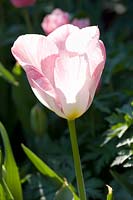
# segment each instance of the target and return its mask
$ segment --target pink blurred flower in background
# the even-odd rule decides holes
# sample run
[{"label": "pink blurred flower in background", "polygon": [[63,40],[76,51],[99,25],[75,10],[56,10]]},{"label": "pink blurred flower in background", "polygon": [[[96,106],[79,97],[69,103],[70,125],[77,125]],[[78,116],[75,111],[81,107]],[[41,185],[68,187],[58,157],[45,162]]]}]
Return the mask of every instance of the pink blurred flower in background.
[{"label": "pink blurred flower in background", "polygon": [[52,13],[45,16],[41,24],[42,27],[45,33],[48,34],[55,30],[58,27],[62,25],[70,23],[69,18],[69,13],[63,11],[63,10],[56,8],[56,9],[52,11]]},{"label": "pink blurred flower in background", "polygon": [[13,4],[12,5],[18,8],[30,6],[34,4],[35,4],[36,0],[11,0],[9,1]]},{"label": "pink blurred flower in background", "polygon": [[29,82],[34,93],[41,103],[61,117],[72,120],[81,116],[90,106],[94,97],[102,72],[104,68],[106,58],[106,54],[105,49],[103,42],[99,38],[100,34],[97,26],[90,26],[86,28],[80,29],[78,27],[71,25],[65,25],[58,28],[46,37],[46,36],[34,34],[29,34],[20,36],[15,42],[12,48],[12,53],[16,59],[26,72]]},{"label": "pink blurred flower in background", "polygon": [[71,23],[72,24],[80,28],[84,28],[88,26],[90,26],[90,19],[88,18],[83,18],[77,19],[79,18],[74,18]]}]

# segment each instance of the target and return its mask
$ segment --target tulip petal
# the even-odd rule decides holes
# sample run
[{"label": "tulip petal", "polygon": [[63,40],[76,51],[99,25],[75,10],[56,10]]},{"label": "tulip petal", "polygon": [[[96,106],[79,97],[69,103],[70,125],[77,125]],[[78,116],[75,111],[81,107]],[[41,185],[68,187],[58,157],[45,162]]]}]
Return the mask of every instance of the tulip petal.
[{"label": "tulip petal", "polygon": [[[55,71],[54,69],[55,86],[57,89],[58,95],[60,99],[62,106],[64,114],[70,119],[78,117],[82,113],[83,113],[88,105],[88,95],[89,83],[87,86],[86,81],[87,79],[87,84],[90,80],[88,66],[87,60],[86,60],[85,56],[74,56],[72,57],[69,55],[64,54],[64,56],[59,57],[56,62]],[[82,89],[83,89],[84,97],[79,95],[80,94]]]},{"label": "tulip petal", "polygon": [[15,42],[12,48],[12,53],[21,66],[25,69],[25,66],[29,65],[33,66],[37,68],[41,71],[41,64],[44,59],[48,56],[53,55],[58,53],[58,50],[56,46],[53,42],[48,40],[45,36],[34,34],[28,34],[20,36],[19,36],[17,40]]},{"label": "tulip petal", "polygon": [[54,73],[54,70],[56,58],[59,56],[57,55],[53,55],[49,56],[43,60],[41,64],[43,66],[41,68],[44,75],[45,76],[46,76],[49,81],[50,81],[53,86],[54,86],[54,75],[53,77]]},{"label": "tulip petal", "polygon": [[47,78],[43,75],[38,72],[36,68],[30,66],[26,68],[26,72],[29,82],[34,93],[40,102],[48,108],[53,111],[57,113],[59,116],[64,117],[63,113],[61,111],[60,105],[58,101],[57,96],[53,87]]},{"label": "tulip petal", "polygon": [[91,54],[88,54],[89,65],[90,67],[90,71],[91,77],[95,71],[97,67],[100,63],[104,63],[101,65],[101,72],[104,67],[106,56],[105,52],[105,48],[102,42],[102,41],[99,40],[99,41],[96,46],[94,50]]},{"label": "tulip petal", "polygon": [[66,49],[71,52],[76,52],[82,54],[86,52],[88,52],[88,54],[92,52],[96,45],[98,41],[99,37],[99,30],[97,26],[92,26],[88,27],[85,28],[81,29],[80,29],[77,31],[70,34],[66,41]]},{"label": "tulip petal", "polygon": [[65,50],[66,46],[65,48],[65,42],[68,36],[72,33],[76,31],[76,33],[79,29],[78,27],[68,24],[66,25],[61,26],[48,35],[47,38],[51,39],[50,40],[54,41],[54,42],[60,50]]},{"label": "tulip petal", "polygon": [[92,59],[90,63],[91,67],[90,65],[91,77],[91,82],[90,89],[91,99],[93,100],[94,95],[96,90],[101,77],[101,75],[103,71],[105,63],[106,57],[106,53],[104,45],[102,41],[99,41],[99,44],[94,53],[94,55],[92,55],[91,59],[92,57]]}]

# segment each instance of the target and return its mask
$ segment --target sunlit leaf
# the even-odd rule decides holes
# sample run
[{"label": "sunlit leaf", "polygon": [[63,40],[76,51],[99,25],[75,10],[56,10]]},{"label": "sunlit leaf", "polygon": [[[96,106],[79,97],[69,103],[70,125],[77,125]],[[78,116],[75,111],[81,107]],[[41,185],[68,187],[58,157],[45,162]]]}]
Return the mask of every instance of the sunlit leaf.
[{"label": "sunlit leaf", "polygon": [[126,132],[129,127],[127,123],[119,123],[115,125],[114,125],[109,129],[106,131],[107,136],[106,137],[104,143],[100,146],[102,146],[106,144],[112,139],[116,137],[121,138],[125,132]]},{"label": "sunlit leaf", "polygon": [[121,138],[125,133],[131,126],[133,123],[133,113],[132,100],[130,103],[124,104],[125,105],[120,108],[117,108],[116,111],[118,113],[114,113],[110,115],[112,116],[106,117],[106,119],[111,125],[111,127],[105,132],[106,136],[105,140],[101,146],[102,146],[107,143],[111,140],[116,137]]},{"label": "sunlit leaf", "polygon": [[2,153],[0,149],[0,199],[5,200],[6,200],[5,195],[5,194],[2,184]]},{"label": "sunlit leaf", "polygon": [[133,144],[133,137],[129,138],[123,140],[117,144],[117,148],[120,147],[127,145],[130,146]]},{"label": "sunlit leaf", "polygon": [[116,165],[121,165],[122,164],[129,159],[130,159],[130,158],[133,154],[133,152],[129,150],[123,150],[121,151],[120,152],[119,150],[118,155],[112,163],[111,166],[112,167]]},{"label": "sunlit leaf", "polygon": [[22,190],[21,186],[20,179],[17,166],[13,155],[11,147],[6,130],[5,129],[1,122],[0,123],[0,131],[4,147],[5,155],[4,160],[4,164],[5,171],[4,175],[5,183],[9,188],[15,200],[17,199],[22,200]]},{"label": "sunlit leaf", "polygon": [[108,189],[107,199],[105,200],[113,200],[113,195],[112,188],[108,185],[106,185]]},{"label": "sunlit leaf", "polygon": [[6,200],[4,191],[2,186],[0,182],[0,199],[2,200]]},{"label": "sunlit leaf", "polygon": [[4,177],[5,179],[5,173],[6,175],[4,164],[3,166],[3,161],[2,152],[0,149],[0,197],[1,197],[0,200],[2,199],[3,200],[4,200],[4,198],[7,200],[14,200],[13,196],[12,196],[11,192],[6,183]]},{"label": "sunlit leaf", "polygon": [[55,180],[56,182],[57,180],[59,184],[63,184],[63,182],[64,182],[62,178],[57,175],[52,169],[47,166],[49,165],[47,165],[38,157],[29,149],[24,145],[22,143],[22,147],[24,151],[28,157],[35,166],[42,174],[47,176]]},{"label": "sunlit leaf", "polygon": [[4,179],[4,177],[1,182],[1,183],[3,187],[4,192],[6,200],[15,200],[9,188]]},{"label": "sunlit leaf", "polygon": [[14,75],[19,76],[22,74],[22,69],[20,65],[16,62],[16,63],[13,68],[12,71]]}]

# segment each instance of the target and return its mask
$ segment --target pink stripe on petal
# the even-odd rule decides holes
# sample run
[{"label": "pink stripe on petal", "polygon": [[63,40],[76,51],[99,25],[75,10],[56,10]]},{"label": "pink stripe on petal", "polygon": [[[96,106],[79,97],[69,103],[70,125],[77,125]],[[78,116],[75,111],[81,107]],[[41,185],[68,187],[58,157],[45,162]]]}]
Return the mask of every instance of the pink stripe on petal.
[{"label": "pink stripe on petal", "polygon": [[54,98],[55,98],[56,94],[55,95],[55,91],[49,80],[48,81],[47,77],[42,74],[35,68],[30,66],[31,67],[26,67],[26,73],[29,81],[32,88],[36,87],[37,84],[39,88],[40,87],[42,91],[44,91],[48,94]]},{"label": "pink stripe on petal", "polygon": [[48,77],[47,78],[53,86],[53,88],[55,84],[54,83],[54,72],[55,62],[58,56],[59,55],[53,55],[49,56],[42,61],[41,64],[42,67],[41,68],[44,75],[44,76]]},{"label": "pink stripe on petal", "polygon": [[54,89],[47,78],[43,76],[34,68],[29,67],[29,69],[27,66],[26,72],[29,82],[34,93],[40,102],[44,105],[51,110],[55,112],[60,116],[64,118],[65,118],[64,114],[61,111],[61,109],[59,101]]},{"label": "pink stripe on petal", "polygon": [[56,54],[58,54],[58,49],[55,44],[51,41],[48,40],[45,36],[34,34],[28,34],[20,36],[19,36],[17,40],[15,41],[13,46],[11,50],[12,50],[12,53],[21,66],[25,69],[25,66],[29,65],[33,66],[37,68],[41,71],[41,64],[44,59],[48,56]]}]

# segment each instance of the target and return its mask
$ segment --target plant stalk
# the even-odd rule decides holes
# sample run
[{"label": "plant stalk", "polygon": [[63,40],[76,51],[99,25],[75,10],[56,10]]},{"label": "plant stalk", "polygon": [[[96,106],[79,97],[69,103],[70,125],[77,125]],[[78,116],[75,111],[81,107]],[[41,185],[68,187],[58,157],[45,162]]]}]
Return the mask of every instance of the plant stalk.
[{"label": "plant stalk", "polygon": [[79,152],[77,137],[75,124],[75,120],[68,120],[68,125],[70,133],[71,144],[72,146],[73,155],[75,170],[77,182],[79,196],[80,198],[80,200],[85,200],[87,199],[86,196],[84,181],[83,177],[81,164]]},{"label": "plant stalk", "polygon": [[23,8],[23,15],[27,28],[28,32],[31,33],[33,32],[33,29],[31,21],[28,10],[26,9],[28,8]]}]

